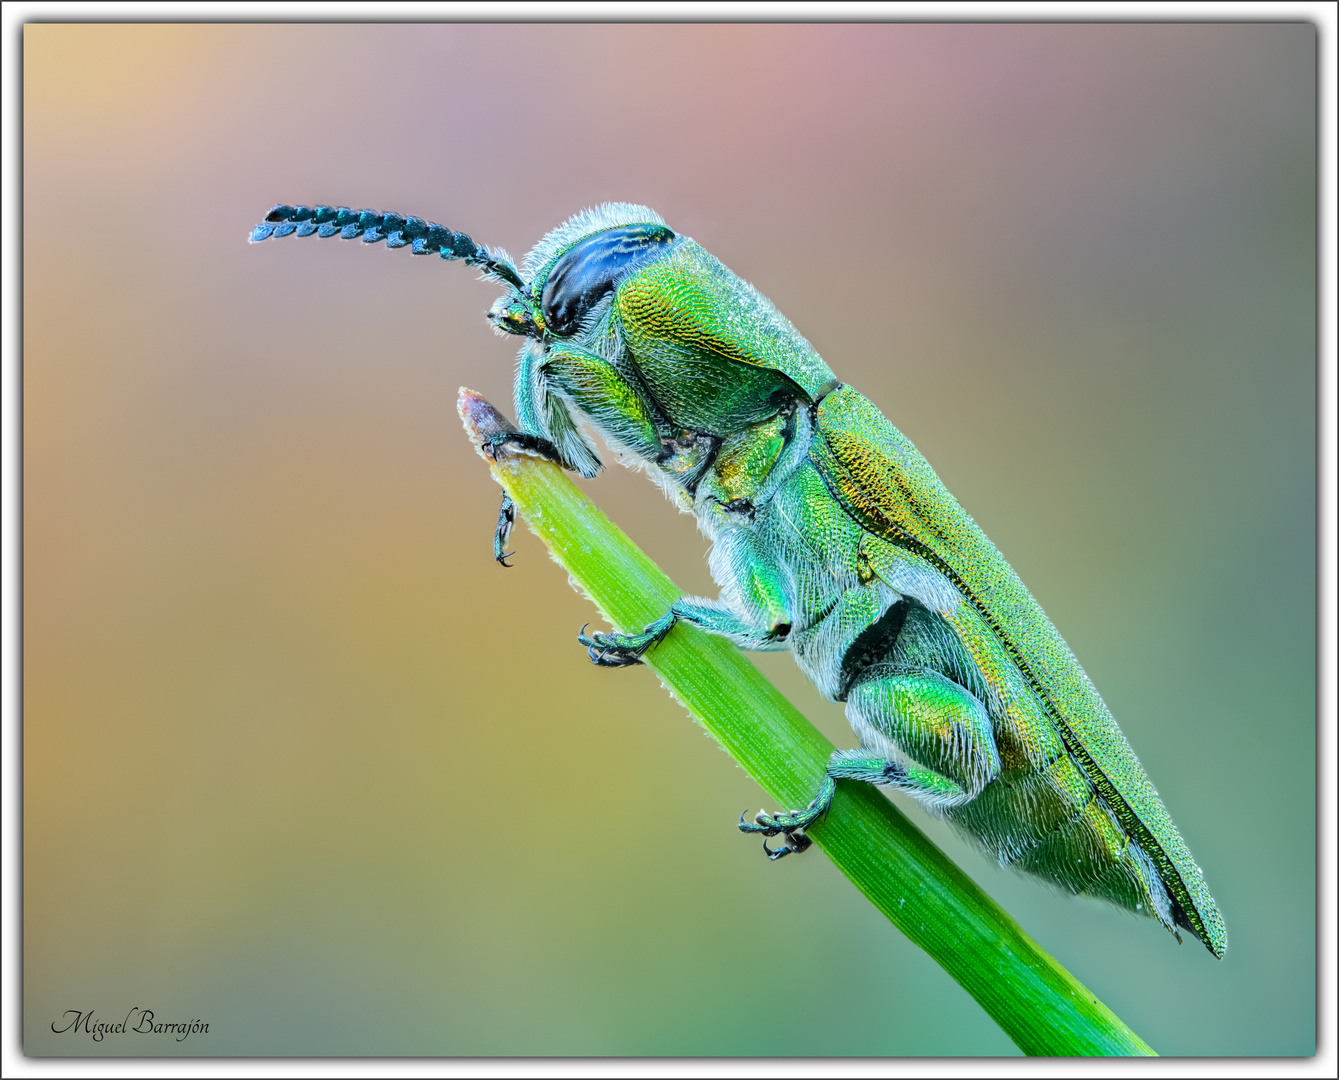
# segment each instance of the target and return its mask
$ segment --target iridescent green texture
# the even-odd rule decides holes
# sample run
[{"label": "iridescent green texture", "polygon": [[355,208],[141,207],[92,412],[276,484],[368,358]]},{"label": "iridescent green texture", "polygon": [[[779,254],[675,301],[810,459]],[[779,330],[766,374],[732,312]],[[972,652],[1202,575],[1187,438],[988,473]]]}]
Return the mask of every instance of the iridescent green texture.
[{"label": "iridescent green texture", "polygon": [[[679,622],[754,650],[787,650],[824,696],[843,703],[860,747],[832,752],[807,807],[739,823],[744,832],[785,838],[771,858],[801,852],[844,783],[859,782],[901,790],[982,844],[1000,861],[1081,894],[1097,896],[1193,932],[1219,958],[1226,949],[1226,931],[1205,882],[1153,786],[1076,658],[1010,567],[909,442],[862,395],[838,382],[814,349],[764,296],[646,207],[615,203],[580,213],[542,239],[517,269],[505,256],[447,228],[394,214],[359,213],[357,226],[413,248],[467,261],[508,290],[488,313],[499,330],[523,337],[515,384],[516,424],[491,445],[539,455],[591,477],[603,467],[587,427],[649,473],[713,543],[710,564],[720,598],[679,597],[636,630],[579,637],[595,664],[621,667],[654,655]],[[280,206],[252,238],[305,228],[326,209]],[[504,496],[493,550],[501,562],[516,506]]]},{"label": "iridescent green texture", "polygon": [[798,387],[811,401],[834,376],[814,349],[769,301],[694,242],[685,239],[665,257],[634,274],[618,288],[616,308],[626,342],[652,394],[675,417],[703,417],[695,426],[706,428],[728,418],[735,424],[756,422],[776,413],[778,387]]},{"label": "iridescent green texture", "polygon": [[759,483],[771,473],[781,453],[786,448],[785,425],[780,416],[749,428],[723,442],[712,464],[712,476],[719,486],[718,501],[727,504],[744,500],[751,501],[756,498]]},{"label": "iridescent green texture", "polygon": [[[713,545],[711,567],[721,599],[682,598],[640,632],[582,636],[595,662],[608,665],[638,663],[681,621],[753,649],[788,649],[824,696],[844,702],[861,747],[833,752],[818,794],[805,810],[761,816],[743,830],[786,838],[775,857],[808,847],[805,830],[829,808],[836,778],[902,789],[985,846],[1000,862],[1157,918],[1167,929],[1188,928],[1221,958],[1226,931],[1199,869],[1114,720],[1065,643],[1003,558],[908,441],[861,394],[839,383],[813,348],[769,301],[694,242],[669,231],[646,207],[617,206],[585,212],[544,239],[526,260],[529,288],[499,301],[493,318],[504,330],[530,326],[516,385],[520,432],[554,441],[556,459],[590,474],[596,451],[579,433],[583,420],[643,463],[681,507],[695,514]],[[512,310],[522,294],[541,307],[529,317]]]},{"label": "iridescent green texture", "polygon": [[[1032,1055],[1154,1055],[1153,1050],[1027,934],[892,803],[864,784],[838,790],[830,814],[813,828],[814,842],[888,920],[934,959],[971,995],[1023,1052]],[[493,474],[553,556],[616,627],[632,628],[648,622],[681,592],[557,467],[530,455],[489,452],[506,421],[475,393],[462,389],[458,408],[471,439],[484,453]],[[728,642],[683,625],[672,630],[647,661],[667,688],[771,797],[784,801],[803,800],[832,750],[832,745]]]},{"label": "iridescent green texture", "polygon": [[[1083,810],[1086,827],[1046,838],[1046,849],[1029,852],[1020,865],[1081,892],[1094,891],[1127,906],[1136,906],[1113,874],[1103,879],[1075,872],[1081,858],[1130,868],[1141,886],[1137,902],[1152,903],[1141,868],[1129,862],[1126,834],[1138,840],[1201,939],[1221,958],[1226,948],[1225,926],[1198,867],[1113,717],[1062,638],[1004,558],[941,482],[920,453],[862,396],[847,387],[825,398],[819,408],[819,431],[812,453],[832,491],[875,535],[891,543],[866,545],[874,572],[891,577],[898,562],[912,556],[952,580],[965,601],[946,616],[982,672],[995,681],[1011,705],[1006,712],[1025,761],[1018,761],[1020,773],[1039,766],[1050,773],[1054,792]],[[1037,802],[1012,793],[995,806],[976,805],[948,816],[1004,853],[1007,837],[994,835],[1007,818],[1021,832],[1037,824]],[[1088,783],[1115,814],[1113,823],[1087,790]],[[1056,759],[1057,735],[1069,757]]]}]

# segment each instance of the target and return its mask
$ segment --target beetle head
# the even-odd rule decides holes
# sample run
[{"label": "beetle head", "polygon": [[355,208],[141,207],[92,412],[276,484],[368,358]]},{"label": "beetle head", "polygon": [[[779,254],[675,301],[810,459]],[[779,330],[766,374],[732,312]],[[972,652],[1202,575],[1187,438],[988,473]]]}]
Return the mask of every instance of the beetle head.
[{"label": "beetle head", "polygon": [[487,314],[496,327],[504,332],[540,338],[552,337],[567,338],[579,333],[596,307],[636,270],[666,253],[679,238],[652,209],[634,204],[614,203],[582,211],[545,236],[523,260],[524,285],[499,298]]}]

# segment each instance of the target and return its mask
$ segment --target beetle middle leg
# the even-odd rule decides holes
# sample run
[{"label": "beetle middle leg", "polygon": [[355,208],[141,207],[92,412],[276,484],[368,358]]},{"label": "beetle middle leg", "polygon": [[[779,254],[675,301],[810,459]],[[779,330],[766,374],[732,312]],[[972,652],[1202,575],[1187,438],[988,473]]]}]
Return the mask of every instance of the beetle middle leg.
[{"label": "beetle middle leg", "polygon": [[726,637],[740,647],[753,651],[780,651],[786,648],[791,625],[784,617],[777,617],[768,629],[760,629],[743,620],[723,604],[699,598],[685,598],[675,603],[665,615],[649,625],[640,633],[599,633],[588,636],[584,630],[578,636],[579,643],[586,647],[593,663],[602,666],[628,666],[642,663],[641,657],[650,647],[662,641],[676,622],[686,622],[714,635]]},{"label": "beetle middle leg", "polygon": [[591,662],[598,666],[615,667],[631,666],[641,664],[641,657],[651,646],[660,642],[677,621],[673,608],[663,616],[648,626],[639,634],[599,633],[587,636],[584,626],[578,636],[578,641],[587,648]]}]

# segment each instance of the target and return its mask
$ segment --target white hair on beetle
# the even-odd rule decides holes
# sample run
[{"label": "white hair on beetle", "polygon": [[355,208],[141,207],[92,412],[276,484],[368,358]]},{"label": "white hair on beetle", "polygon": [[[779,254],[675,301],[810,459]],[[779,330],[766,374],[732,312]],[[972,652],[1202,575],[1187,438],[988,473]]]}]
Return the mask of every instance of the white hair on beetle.
[{"label": "white hair on beetle", "polygon": [[665,225],[663,218],[647,206],[622,202],[604,204],[578,212],[543,237],[524,258],[521,265],[522,274],[528,283],[532,281],[535,274],[564,250],[583,238],[610,229],[637,224],[650,224]]}]

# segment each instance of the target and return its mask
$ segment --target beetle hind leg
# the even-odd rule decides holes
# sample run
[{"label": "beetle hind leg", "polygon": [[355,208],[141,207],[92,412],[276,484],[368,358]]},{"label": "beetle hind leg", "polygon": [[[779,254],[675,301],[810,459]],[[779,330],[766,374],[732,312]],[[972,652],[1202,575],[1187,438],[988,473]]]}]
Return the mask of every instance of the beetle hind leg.
[{"label": "beetle hind leg", "polygon": [[763,848],[769,859],[774,861],[789,854],[803,852],[811,846],[812,841],[804,831],[828,811],[835,793],[835,781],[830,771],[825,775],[816,798],[803,810],[771,815],[759,811],[752,822],[747,822],[743,813],[738,824],[740,831],[770,837],[784,835],[786,843],[778,849],[771,849],[764,840]]},{"label": "beetle hind leg", "polygon": [[938,671],[882,663],[868,668],[855,680],[847,696],[847,716],[861,739],[861,750],[835,752],[829,766],[830,774],[903,790],[932,810],[943,810],[970,802],[999,774],[1000,760],[989,717],[983,704],[965,688]]}]

